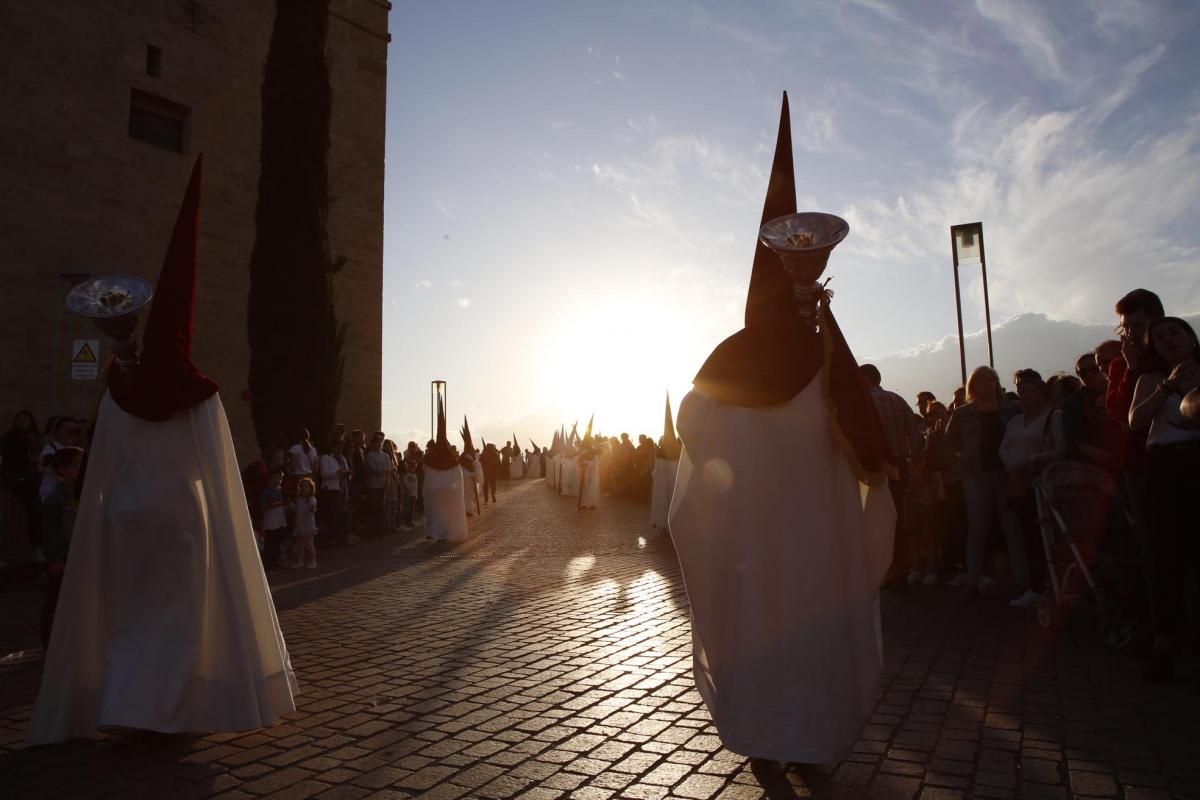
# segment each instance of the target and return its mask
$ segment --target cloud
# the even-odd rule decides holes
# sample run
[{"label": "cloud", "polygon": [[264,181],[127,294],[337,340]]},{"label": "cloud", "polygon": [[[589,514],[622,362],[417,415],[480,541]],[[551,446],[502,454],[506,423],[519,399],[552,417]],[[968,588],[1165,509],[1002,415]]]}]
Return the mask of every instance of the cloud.
[{"label": "cloud", "polygon": [[456,279],[449,282],[448,286],[452,288],[458,288],[464,285],[462,279]]},{"label": "cloud", "polygon": [[1138,78],[1163,56],[1161,48],[1129,61],[1109,91],[1073,108],[1033,111],[1022,102],[996,113],[984,102],[964,111],[953,121],[947,170],[890,199],[868,199],[850,203],[844,212],[855,234],[845,249],[880,265],[925,270],[930,262],[948,263],[948,225],[982,219],[988,243],[989,279],[993,304],[1003,315],[1053,308],[1068,319],[1093,320],[1106,315],[1114,300],[1134,285],[1145,285],[1189,308],[1200,304],[1200,251],[1190,234],[1182,240],[1177,232],[1193,226],[1200,195],[1200,115],[1195,110],[1180,123],[1153,127],[1124,144],[1106,143],[1100,129],[1113,111],[1135,93]]},{"label": "cloud", "polygon": [[718,18],[708,11],[698,6],[693,6],[691,10],[691,23],[694,28],[707,31],[727,39],[740,46],[749,48],[763,55],[778,56],[785,52],[785,47],[765,34],[739,27]]},{"label": "cloud", "polygon": [[414,282],[414,287],[420,289],[425,289],[432,288],[433,284],[432,282],[426,279],[422,279]]},{"label": "cloud", "polygon": [[1068,79],[1063,69],[1057,32],[1044,16],[1041,5],[1020,0],[976,0],[976,8],[983,18],[994,24],[1002,34],[1019,50],[1042,78],[1065,83]]},{"label": "cloud", "polygon": [[466,297],[462,297],[457,299],[457,304],[459,308],[466,309],[470,307],[472,303],[471,299]]}]

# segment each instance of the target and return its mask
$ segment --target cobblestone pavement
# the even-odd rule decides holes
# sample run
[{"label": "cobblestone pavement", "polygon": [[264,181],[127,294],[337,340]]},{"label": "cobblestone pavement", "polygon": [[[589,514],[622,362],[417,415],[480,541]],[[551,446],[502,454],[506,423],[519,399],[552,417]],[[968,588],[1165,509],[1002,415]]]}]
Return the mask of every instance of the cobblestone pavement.
[{"label": "cobblestone pavement", "polygon": [[[674,553],[648,529],[646,508],[613,501],[597,512],[582,512],[537,481],[514,484],[472,527],[473,539],[460,546],[435,545],[417,535],[324,553],[321,571],[273,575],[275,599],[302,689],[298,711],[273,729],[237,735],[165,738],[144,733],[26,750],[22,744],[41,664],[11,656],[0,670],[0,797],[310,798],[692,798],[1009,798],[1122,797],[1134,800],[1200,796],[1200,739],[1194,738],[1199,702],[1193,683],[1153,689],[1140,685],[1132,656],[1107,651],[1086,633],[1053,636],[998,599],[964,606],[942,587],[883,598],[888,670],[879,703],[850,760],[831,767],[756,774],[746,759],[723,750],[691,680],[688,608]],[[35,629],[10,623],[0,626],[0,655],[36,641]],[[15,587],[0,599],[5,615],[36,609],[36,587]]]}]

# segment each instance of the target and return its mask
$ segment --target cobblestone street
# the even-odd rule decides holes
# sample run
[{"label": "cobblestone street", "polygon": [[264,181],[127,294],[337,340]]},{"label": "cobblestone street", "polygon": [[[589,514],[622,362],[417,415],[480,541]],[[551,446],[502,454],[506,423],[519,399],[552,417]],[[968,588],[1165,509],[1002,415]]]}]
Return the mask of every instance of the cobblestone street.
[{"label": "cobblestone street", "polygon": [[[1087,629],[1057,635],[1041,630],[1028,613],[1006,607],[1003,594],[966,606],[943,586],[883,597],[887,669],[878,707],[849,761],[833,766],[757,776],[746,759],[723,750],[692,682],[687,599],[673,551],[649,529],[647,508],[612,500],[597,512],[576,512],[574,499],[554,497],[540,479],[502,489],[500,503],[472,522],[472,540],[461,546],[438,545],[412,534],[322,554],[321,570],[272,575],[275,600],[301,688],[298,711],[273,729],[235,735],[168,737],[140,734],[33,749],[22,745],[42,663],[12,655],[0,669],[0,798],[347,798],[690,798],[1020,798],[1113,797],[1142,800],[1200,796],[1200,737],[1195,738],[1200,701],[1191,668],[1171,687],[1144,687],[1133,655],[1108,651]],[[13,586],[0,596],[4,624],[0,655],[34,647],[40,586]]]}]

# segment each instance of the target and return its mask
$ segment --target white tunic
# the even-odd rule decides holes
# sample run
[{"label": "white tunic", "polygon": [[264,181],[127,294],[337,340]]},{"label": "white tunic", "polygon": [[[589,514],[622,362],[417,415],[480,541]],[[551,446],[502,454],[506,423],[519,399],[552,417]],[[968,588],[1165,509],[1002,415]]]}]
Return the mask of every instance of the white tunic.
[{"label": "white tunic", "polygon": [[579,460],[578,456],[574,456],[568,459],[564,459],[563,468],[562,495],[573,497],[577,497],[579,493],[578,478],[579,480]]},{"label": "white tunic", "polygon": [[510,458],[509,467],[510,473],[509,475],[510,479],[520,479],[523,475],[523,464],[521,454],[513,454]]},{"label": "white tunic", "polygon": [[541,470],[540,455],[536,454],[530,454],[526,461],[525,477],[532,479],[536,479],[541,477]]},{"label": "white tunic", "polygon": [[672,495],[675,485],[679,461],[658,458],[655,462],[652,478],[653,483],[650,514],[652,527],[662,530],[668,528],[668,515]]},{"label": "white tunic", "polygon": [[456,465],[447,470],[434,469],[426,463],[423,492],[426,535],[440,541],[457,542],[467,540],[467,523],[463,489],[464,477],[461,467]]},{"label": "white tunic", "polygon": [[470,470],[462,468],[463,479],[462,486],[465,513],[470,514],[475,514],[477,510],[477,489],[475,473],[475,464],[478,463],[474,461]]},{"label": "white tunic", "polygon": [[561,472],[562,460],[560,454],[556,454],[550,459],[548,482],[553,489],[558,489],[561,482]]},{"label": "white tunic", "polygon": [[219,396],[213,396],[161,422],[150,422],[126,413],[106,394],[102,401],[57,610],[29,735],[31,745],[90,735],[102,727],[122,727],[171,733],[249,730],[268,726],[293,709],[297,686],[257,548],[227,420]]},{"label": "white tunic", "polygon": [[586,509],[597,509],[600,502],[599,460],[594,458],[589,460],[579,459],[579,466],[580,473],[579,482],[580,486],[579,495],[579,507]]},{"label": "white tunic", "polygon": [[868,489],[857,481],[844,450],[835,442],[823,396],[823,370],[791,402],[765,409],[728,406],[693,390],[680,406],[678,429],[684,445],[669,520],[692,608],[694,677],[726,748],[742,755],[796,763],[829,763],[847,756],[875,706],[883,666],[877,593],[891,559],[895,510],[886,484]]}]

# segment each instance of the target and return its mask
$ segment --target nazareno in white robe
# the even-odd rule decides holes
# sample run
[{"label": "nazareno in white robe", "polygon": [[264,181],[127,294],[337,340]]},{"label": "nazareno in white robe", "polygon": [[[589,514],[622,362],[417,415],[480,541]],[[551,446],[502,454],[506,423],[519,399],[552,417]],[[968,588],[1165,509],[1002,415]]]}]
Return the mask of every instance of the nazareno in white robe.
[{"label": "nazareno in white robe", "polygon": [[463,477],[462,486],[464,505],[464,512],[468,514],[474,514],[478,511],[477,504],[477,487],[475,471],[475,463],[473,460],[471,469],[461,468]]},{"label": "nazareno in white robe", "polygon": [[549,469],[548,482],[551,488],[558,489],[561,483],[561,474],[562,460],[560,454],[554,454],[549,461]]},{"label": "nazareno in white robe", "polygon": [[794,399],[775,407],[747,408],[726,405],[695,390],[680,405],[678,428],[684,447],[668,519],[692,608],[694,677],[725,747],[739,754],[785,762],[824,764],[846,757],[870,716],[880,687],[883,657],[877,592],[891,561],[895,511],[886,482],[868,488],[857,479],[845,450],[835,439],[823,392],[824,369]]},{"label": "nazareno in white robe", "polygon": [[509,469],[509,475],[510,479],[519,479],[523,477],[524,471],[524,466],[521,454],[515,454],[510,456]]},{"label": "nazareno in white robe", "polygon": [[30,725],[29,743],[42,744],[91,734],[100,728],[119,727],[172,733],[245,731],[265,727],[293,710],[297,685],[257,548],[226,416],[217,395],[155,423],[124,412],[106,393],[101,404],[38,698]]},{"label": "nazareno in white robe", "polygon": [[526,458],[525,478],[536,479],[541,477],[540,456],[536,454],[531,454]]},{"label": "nazareno in white robe", "polygon": [[662,530],[668,528],[668,517],[672,494],[674,490],[679,461],[656,458],[652,476],[652,490],[650,515],[652,527]]},{"label": "nazareno in white robe", "polygon": [[446,470],[435,469],[427,463],[424,467],[425,477],[423,490],[425,527],[426,535],[436,540],[453,542],[464,541],[468,538],[467,520],[463,486],[464,473],[458,464]]},{"label": "nazareno in white robe", "polygon": [[568,459],[564,459],[563,468],[562,495],[573,497],[577,497],[579,493],[579,460],[578,456],[574,456]]},{"label": "nazareno in white robe", "polygon": [[598,509],[601,495],[600,489],[599,468],[599,458],[585,460],[581,458],[578,462],[579,466],[579,508],[586,509]]}]

